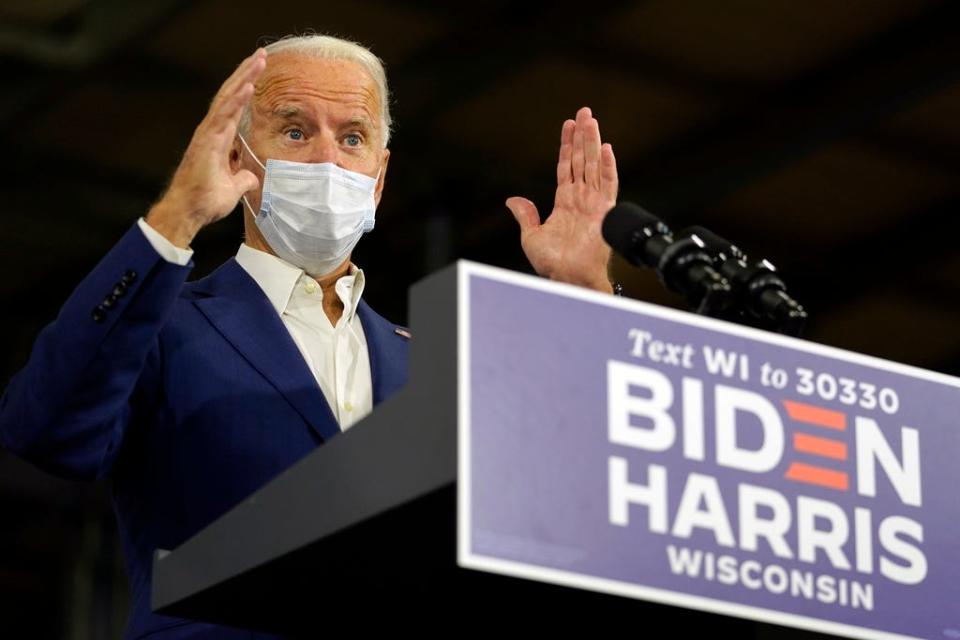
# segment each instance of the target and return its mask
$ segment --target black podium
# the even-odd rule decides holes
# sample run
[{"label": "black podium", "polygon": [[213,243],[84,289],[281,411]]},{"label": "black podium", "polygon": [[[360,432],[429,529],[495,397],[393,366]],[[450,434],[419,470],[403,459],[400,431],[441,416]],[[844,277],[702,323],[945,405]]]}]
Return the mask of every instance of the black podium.
[{"label": "black podium", "polygon": [[[317,637],[331,615],[365,627],[416,628],[453,613],[469,627],[515,625],[542,630],[569,630],[569,625],[585,621],[598,630],[621,626],[650,631],[659,624],[680,633],[701,632],[747,637],[766,636],[762,626],[750,621],[461,568],[457,566],[456,532],[457,434],[457,271],[454,265],[416,284],[411,291],[412,360],[409,385],[348,431],[338,435],[176,549],[156,552],[153,571],[152,607],[159,613],[298,637]],[[815,633],[781,630],[791,637],[814,637]]]}]

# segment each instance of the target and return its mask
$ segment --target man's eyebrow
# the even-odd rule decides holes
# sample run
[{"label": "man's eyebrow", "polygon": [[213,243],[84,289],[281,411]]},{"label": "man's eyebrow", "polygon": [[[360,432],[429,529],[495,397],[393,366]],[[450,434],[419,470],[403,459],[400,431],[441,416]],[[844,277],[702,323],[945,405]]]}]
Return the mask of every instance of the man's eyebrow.
[{"label": "man's eyebrow", "polygon": [[282,118],[287,119],[293,118],[298,116],[302,113],[300,108],[292,105],[279,105],[272,110],[271,115]]},{"label": "man's eyebrow", "polygon": [[365,117],[353,117],[346,122],[343,126],[346,128],[358,128],[366,130],[374,129],[373,123],[371,120]]}]

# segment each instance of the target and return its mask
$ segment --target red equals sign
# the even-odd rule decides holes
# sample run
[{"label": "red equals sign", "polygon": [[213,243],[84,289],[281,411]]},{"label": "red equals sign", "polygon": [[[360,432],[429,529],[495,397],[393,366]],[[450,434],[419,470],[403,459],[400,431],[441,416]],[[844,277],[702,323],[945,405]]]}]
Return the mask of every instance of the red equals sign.
[{"label": "red equals sign", "polygon": [[[849,490],[849,478],[847,473],[824,467],[796,462],[792,462],[785,475],[786,479],[844,491]],[[846,417],[844,413],[807,404],[790,401],[783,401],[789,417],[796,422],[842,431],[846,431],[847,425]],[[843,441],[796,432],[793,435],[793,447],[795,451],[831,459],[845,461],[848,456],[847,444]]]}]

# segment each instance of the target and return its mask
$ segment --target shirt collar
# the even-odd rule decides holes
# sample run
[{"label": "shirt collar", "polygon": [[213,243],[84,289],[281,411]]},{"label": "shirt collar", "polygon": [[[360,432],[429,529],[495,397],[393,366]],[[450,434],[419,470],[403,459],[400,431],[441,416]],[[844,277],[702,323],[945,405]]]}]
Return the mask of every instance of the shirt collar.
[{"label": "shirt collar", "polygon": [[[303,270],[278,257],[241,243],[236,255],[236,261],[254,280],[263,291],[279,315],[284,314],[293,291],[302,278],[313,280]],[[365,283],[364,272],[351,262],[348,274],[338,279],[335,288],[344,305],[344,312],[351,321],[361,298]]]}]

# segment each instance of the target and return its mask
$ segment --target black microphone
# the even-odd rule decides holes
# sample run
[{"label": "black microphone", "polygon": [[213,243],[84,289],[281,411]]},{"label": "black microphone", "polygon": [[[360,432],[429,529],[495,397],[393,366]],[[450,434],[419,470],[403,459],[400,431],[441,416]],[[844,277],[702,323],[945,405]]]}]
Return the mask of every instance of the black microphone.
[{"label": "black microphone", "polygon": [[773,264],[764,259],[754,262],[750,261],[744,252],[727,240],[699,225],[683,230],[683,235],[698,238],[709,252],[715,256],[717,269],[729,282],[740,307],[756,318],[773,324],[777,331],[792,336],[799,336],[804,326],[808,316],[803,307],[787,293],[787,288]]},{"label": "black microphone", "polygon": [[676,240],[668,226],[655,216],[636,204],[623,202],[615,206],[606,216],[602,225],[602,234],[605,241],[631,264],[654,268],[662,282],[670,289],[683,295],[698,314],[713,315],[727,307],[731,301],[731,287],[725,278],[712,267],[714,261],[698,238],[687,237]]}]

